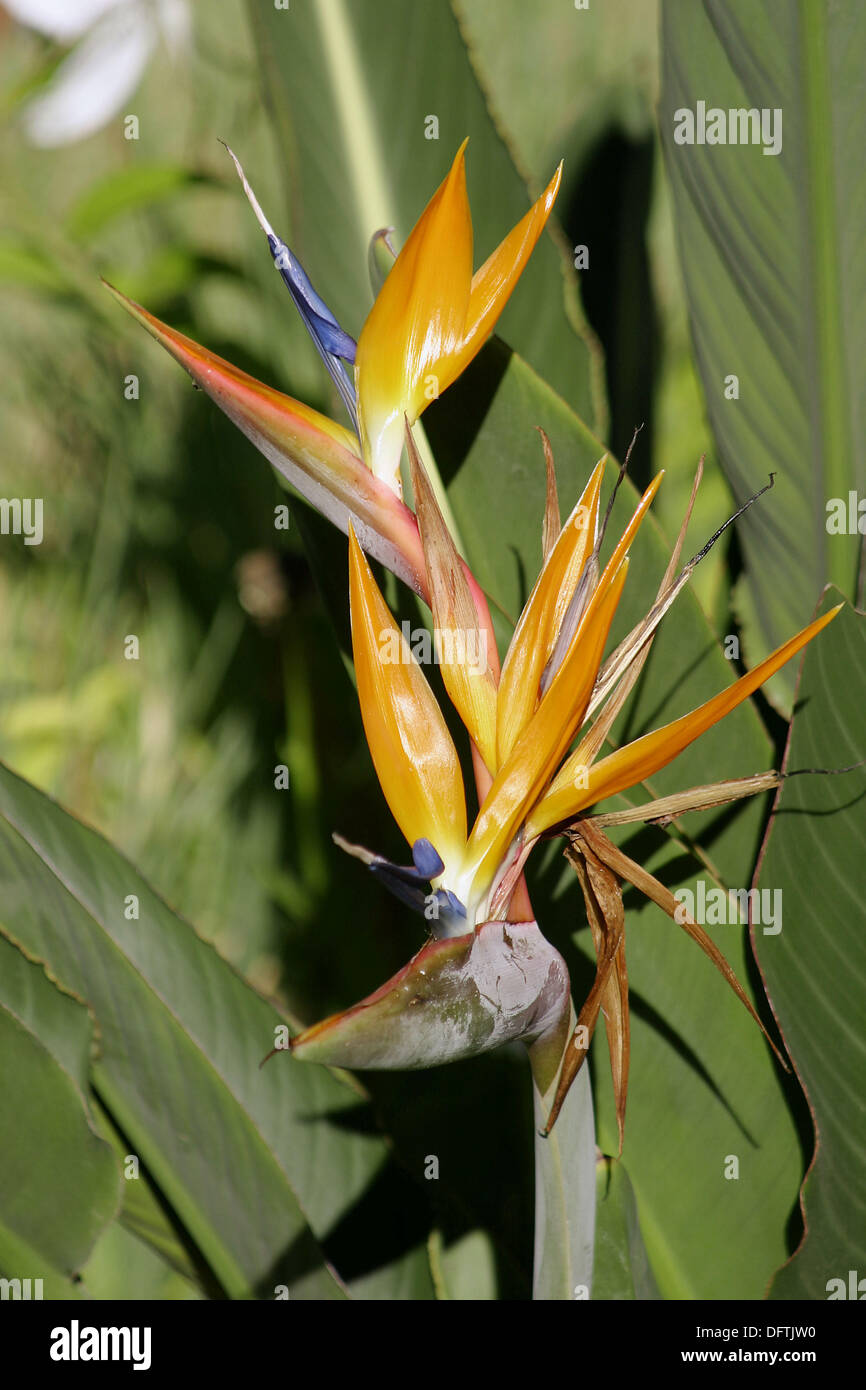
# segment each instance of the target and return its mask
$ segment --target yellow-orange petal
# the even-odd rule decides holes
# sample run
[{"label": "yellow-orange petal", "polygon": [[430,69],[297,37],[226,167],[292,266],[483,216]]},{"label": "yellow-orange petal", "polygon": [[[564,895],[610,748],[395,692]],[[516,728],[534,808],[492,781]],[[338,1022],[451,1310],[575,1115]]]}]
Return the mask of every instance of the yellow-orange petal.
[{"label": "yellow-orange petal", "polygon": [[835,617],[842,605],[838,605],[792,638],[732,685],[683,717],[623,747],[601,760],[588,770],[577,767],[573,758],[566,762],[528,821],[526,835],[537,835],[560,823],[570,820],[587,806],[634,785],[664,767],[697,738],[735,708],[802,648]]},{"label": "yellow-orange petal", "polygon": [[547,222],[560,186],[562,167],[561,161],[547,187],[532,207],[473,276],[463,339],[459,351],[450,365],[450,375],[440,388],[456,379],[478,352],[501,314]]},{"label": "yellow-orange petal", "polygon": [[505,761],[535,710],[538,700],[540,680],[565,612],[595,541],[601,486],[605,463],[604,458],[596,467],[580,499],[562,530],[544,565],[517,624],[502,668],[497,705],[497,756],[499,766]]},{"label": "yellow-orange petal", "polygon": [[364,324],[358,343],[355,374],[361,440],[365,458],[375,474],[393,486],[399,488],[399,461],[403,443],[404,413],[413,423],[425,401],[424,393],[428,376],[438,376],[441,362],[456,352],[462,341],[472,278],[472,225],[466,189],[464,140],[448,174],[424,210],[391,269]]},{"label": "yellow-orange petal", "polygon": [[474,873],[472,891],[476,900],[486,892],[510,843],[553,774],[583,719],[628,569],[628,559],[623,560],[617,573],[599,586],[585,612],[569,652],[533,716],[495,780],[481,808],[469,838],[466,855],[466,874]]},{"label": "yellow-orange petal", "polygon": [[432,691],[382,597],[355,536],[350,527],[350,609],[353,649],[359,699],[367,740],[381,787],[397,822],[410,845],[423,836],[431,841],[448,867],[461,862],[466,840],[466,817],[464,787],[458,755]]},{"label": "yellow-orange petal", "polygon": [[[600,593],[612,582],[629,550],[664,476],[663,469],[651,482],[642,497],[631,519],[616,546],[590,598],[597,601]],[[569,660],[577,644],[581,618],[579,614],[572,618],[566,610],[547,669],[547,680],[551,679]],[[582,606],[586,612],[586,602]]]}]

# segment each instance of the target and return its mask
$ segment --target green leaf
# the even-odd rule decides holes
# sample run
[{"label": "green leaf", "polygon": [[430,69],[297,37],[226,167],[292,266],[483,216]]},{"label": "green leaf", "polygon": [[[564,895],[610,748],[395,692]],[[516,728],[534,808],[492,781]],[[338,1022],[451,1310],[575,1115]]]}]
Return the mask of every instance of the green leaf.
[{"label": "green leaf", "polygon": [[[618,0],[617,6],[591,5],[582,11],[559,0],[534,0],[530,23],[524,0],[497,0],[495,7],[483,0],[452,0],[473,65],[498,128],[507,133],[509,146],[515,150],[519,166],[539,179],[547,165],[565,156],[564,180],[570,181],[595,141],[614,123],[634,138],[645,138],[651,130],[658,42],[656,6],[644,0]],[[519,36],[519,41],[503,42],[503,35]]]},{"label": "green leaf", "polygon": [[[367,257],[369,238],[382,226],[395,226],[397,246],[402,243],[446,173],[463,138],[470,136],[466,173],[475,234],[475,263],[479,266],[529,208],[529,194],[488,112],[448,0],[432,0],[408,7],[399,0],[315,0],[288,13],[251,2],[248,13],[258,42],[265,89],[285,170],[290,220],[270,219],[299,255],[318,290],[347,330],[357,335],[371,305]],[[548,234],[538,244],[499,325],[504,337],[519,343],[527,358],[587,416],[604,411],[593,398],[591,353],[580,334],[583,324],[570,265]],[[438,138],[426,138],[433,117],[438,123]]]},{"label": "green leaf", "polygon": [[[623,1155],[637,1200],[640,1225],[655,1280],[664,1299],[761,1298],[773,1270],[788,1252],[786,1229],[803,1169],[795,1131],[779,1070],[755,1023],[697,947],[670,918],[632,891],[624,893],[631,1018],[631,1066]],[[754,857],[754,806],[731,822],[741,841],[739,855],[715,838],[721,821],[698,837],[703,850],[651,829],[639,829],[624,841],[624,849],[672,890],[697,890],[697,882],[725,889],[749,882]],[[600,1148],[609,1155],[617,1152],[616,1120],[606,1042],[596,1035],[593,1063]],[[762,1005],[752,983],[754,967],[744,926],[706,926],[759,1011]],[[731,857],[727,871],[706,868],[704,856],[714,865],[717,847]],[[740,1181],[728,1180],[726,1173],[731,1155],[740,1161]],[[722,775],[720,765],[708,759],[704,770],[712,781]],[[699,817],[688,817],[681,824],[688,830]]]},{"label": "green leaf", "polygon": [[[200,1274],[166,1210],[147,1172],[138,1163],[136,1172],[129,1163],[129,1146],[112,1121],[108,1113],[96,1100],[94,1106],[97,1122],[102,1133],[114,1149],[124,1176],[122,1205],[118,1220],[128,1232],[150,1247],[163,1266],[169,1266],[193,1283],[199,1282]],[[120,1242],[120,1237],[108,1242],[112,1251]],[[104,1257],[100,1257],[100,1265],[104,1268]]]},{"label": "green leaf", "polygon": [[598,1196],[593,1294],[593,1299],[609,1301],[652,1300],[660,1297],[650,1267],[641,1231],[634,1192],[624,1165],[616,1160],[600,1158],[597,1165],[597,1180]]},{"label": "green leaf", "polygon": [[[320,1239],[340,1250],[340,1228],[389,1169],[382,1141],[370,1131],[359,1094],[323,1068],[303,1068],[283,1053],[259,1068],[284,1020],[163,903],[129,863],[96,834],[0,766],[0,872],[5,928],[31,956],[44,960],[61,987],[87,1000],[99,1027],[100,1057],[92,1069],[93,1084],[117,1125],[121,1127],[224,1290],[232,1297],[273,1297],[276,1285],[287,1284],[293,1298],[343,1298],[344,1289],[323,1256]],[[374,1242],[364,1253],[364,1268],[351,1270],[367,1298],[419,1296],[431,1288],[424,1246],[404,1248],[399,1242],[387,1259],[380,1258]]]},{"label": "green leaf", "polygon": [[109,1145],[98,1135],[88,1110],[86,1078],[92,1023],[84,1004],[59,991],[39,962],[28,960],[16,946],[0,936],[0,1054],[3,1058],[3,1111],[15,1122],[6,1126],[0,1154],[0,1267],[5,1278],[42,1279],[48,1297],[76,1297],[74,1279],[99,1235],[113,1219],[119,1204],[119,1171]]},{"label": "green leaf", "polygon": [[154,1249],[142,1243],[121,1222],[114,1222],[100,1239],[83,1272],[85,1285],[91,1298],[99,1300],[161,1301],[196,1300],[205,1297],[198,1288],[157,1255]]},{"label": "green leaf", "polygon": [[[802,1195],[806,1232],[794,1258],[775,1277],[770,1296],[787,1299],[825,1299],[831,1278],[847,1280],[850,1268],[866,1273],[866,1195],[863,1183],[863,1153],[866,1142],[866,944],[863,931],[864,863],[866,859],[865,768],[841,776],[798,776],[782,783],[755,886],[763,893],[781,893],[781,931],[775,934],[753,927],[756,949],[776,1016],[806,1095],[815,1129],[815,1148]],[[846,767],[866,757],[862,694],[866,686],[866,618],[847,606],[803,657],[786,769]],[[840,596],[831,591],[821,607],[826,611]]]},{"label": "green leaf", "polygon": [[[866,380],[866,339],[862,306],[866,289],[861,243],[866,113],[860,89],[866,50],[866,9],[819,0],[755,5],[749,0],[708,0],[701,5],[665,0],[662,7],[662,85],[659,119],[674,205],[696,354],[720,459],[737,498],[742,500],[777,471],[776,489],[763,506],[751,509],[739,529],[746,575],[737,592],[752,660],[758,644],[776,645],[807,620],[827,579],[853,596],[861,539],[856,533],[828,535],[828,501],[866,492],[866,468],[861,447]],[[781,150],[771,155],[759,144],[675,143],[675,129],[685,130],[683,111],[696,112],[698,102],[718,109],[778,112]],[[726,377],[739,380],[739,399],[725,399]],[[794,675],[788,670],[783,683],[789,697]]]},{"label": "green leaf", "polygon": [[[524,1046],[518,1044],[442,1068],[408,1073],[369,1073],[367,1079],[406,1173],[423,1182],[435,1213],[435,1227],[429,1247],[437,1298],[464,1298],[466,1289],[474,1288],[473,1298],[492,1295],[501,1300],[523,1301],[531,1298],[533,1235],[533,1112],[531,1080]],[[406,1220],[403,1192],[392,1183],[383,1195],[383,1218],[392,1222],[396,1211]]]},{"label": "green leaf", "polygon": [[486,1232],[477,1229],[469,1232],[451,1245],[445,1245],[439,1230],[432,1233],[429,1245],[430,1260],[439,1299],[459,1301],[494,1301],[497,1297],[497,1285],[495,1251],[491,1240]]}]

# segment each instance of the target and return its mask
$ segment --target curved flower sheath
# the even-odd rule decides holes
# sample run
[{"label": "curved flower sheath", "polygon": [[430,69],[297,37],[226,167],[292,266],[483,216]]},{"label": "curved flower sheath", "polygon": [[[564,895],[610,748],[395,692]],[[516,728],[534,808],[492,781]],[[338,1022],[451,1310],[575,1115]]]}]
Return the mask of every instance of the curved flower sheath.
[{"label": "curved flower sheath", "polygon": [[[413,851],[414,869],[403,869],[365,851],[345,845],[427,916],[433,937],[395,977],[361,1003],[302,1032],[291,1043],[296,1058],[359,1068],[415,1068],[461,1058],[518,1038],[529,1044],[555,1040],[562,1071],[550,1126],[589,1046],[566,1047],[570,1001],[567,968],[533,921],[520,920],[513,894],[530,848],[555,826],[573,826],[572,852],[584,887],[599,958],[598,978],[580,1017],[593,1023],[601,1006],[620,1027],[611,1049],[619,1111],[624,1108],[628,1060],[622,900],[618,882],[607,861],[606,836],[581,814],[595,801],[652,775],[744,699],[829,622],[838,609],[812,623],[745,676],[693,712],[595,762],[610,723],[635,679],[661,616],[692,571],[694,560],[674,579],[681,541],[648,617],[602,666],[606,638],[627,576],[629,549],[662,478],[654,479],[603,570],[598,566],[601,462],[548,554],[516,629],[498,679],[459,660],[443,663],[443,679],[476,745],[485,749],[492,780],[472,828],[467,827],[463,780],[456,749],[425,677],[386,606],[355,536],[350,530],[350,604],[359,700],[368,744],[386,800]],[[422,467],[410,444],[420,525],[438,631],[453,636],[460,568],[451,568]],[[676,918],[703,946],[756,1018],[750,1003],[718,950],[697,924]],[[714,788],[716,803],[766,788],[768,775]],[[494,684],[495,698],[467,699],[463,686],[470,682]],[[639,885],[653,897],[667,891],[644,873]],[[619,873],[628,878],[630,862],[610,845]],[[566,756],[577,733],[582,735],[575,752]],[[460,682],[448,666],[462,666]]]},{"label": "curved flower sheath", "polygon": [[317,1024],[291,1040],[296,1058],[357,1069],[422,1069],[474,1056],[516,1039],[529,1043],[559,1034],[564,1047],[571,994],[567,968],[560,954],[547,942],[534,922],[513,924],[489,920],[463,936],[430,940],[394,978],[353,1008]]}]

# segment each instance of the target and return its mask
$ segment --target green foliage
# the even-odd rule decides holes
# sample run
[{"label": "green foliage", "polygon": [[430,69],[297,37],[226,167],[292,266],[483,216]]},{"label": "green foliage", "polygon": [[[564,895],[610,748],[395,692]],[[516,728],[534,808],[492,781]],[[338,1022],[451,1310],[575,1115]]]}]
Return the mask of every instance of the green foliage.
[{"label": "green foliage", "polygon": [[[807,620],[826,581],[855,598],[862,535],[828,533],[827,501],[866,487],[862,453],[864,382],[864,274],[858,239],[864,174],[859,154],[866,132],[858,75],[866,41],[866,15],[860,7],[841,8],[823,0],[811,4],[755,6],[746,0],[690,5],[667,0],[662,4],[660,134],[670,178],[696,357],[721,463],[740,501],[762,484],[771,470],[779,474],[772,506],[751,510],[739,530],[745,570],[737,596],[751,659],[763,644],[774,646]],[[780,149],[771,155],[764,144],[675,143],[676,113],[701,102],[706,108],[766,110],[777,128]],[[794,677],[790,671],[775,688],[786,691],[788,706]],[[738,397],[725,390],[731,375],[738,378]]]},{"label": "green foliage", "polygon": [[[862,769],[845,776],[793,777],[781,786],[755,885],[762,891],[780,892],[784,909],[783,930],[775,937],[755,931],[756,952],[773,1007],[808,1099],[815,1151],[802,1191],[806,1232],[792,1262],[776,1273],[770,1297],[784,1299],[826,1298],[829,1279],[847,1279],[849,1268],[863,1268],[866,1259],[862,1157],[866,1120],[866,990],[866,962],[862,926],[864,835]],[[827,632],[827,640],[804,653],[787,756],[787,770],[842,767],[861,762],[866,753],[862,693],[866,684],[866,619],[847,608]],[[825,609],[839,600],[832,589],[821,606]]]},{"label": "green foliage", "polygon": [[[165,1196],[220,1287],[231,1297],[274,1296],[270,1286],[287,1284],[292,1298],[339,1298],[345,1295],[317,1244],[338,1228],[387,1160],[382,1142],[359,1123],[359,1095],[324,1069],[294,1065],[279,1055],[263,1070],[259,1065],[287,1024],[187,924],[175,916],[122,857],[27,784],[0,769],[1,874],[4,886],[4,931],[68,993],[87,1000],[98,1029],[99,1051],[92,1072],[93,1085]],[[55,1096],[34,1082],[25,1046],[14,1050],[23,1086],[41,1101],[40,1122],[53,1141],[45,1153],[46,1164],[68,1171],[69,1158],[59,1161],[66,1130],[48,1118]],[[93,1135],[100,1154],[81,1161],[92,1182],[101,1176],[113,1198],[118,1184],[107,1144]],[[21,984],[28,1011],[51,1033],[57,1028],[50,1001]],[[37,1172],[25,1211],[42,1211],[52,1184]],[[334,1130],[322,1153],[305,1138],[318,1119]],[[61,1229],[95,1208],[105,1221],[95,1195],[62,1224]],[[393,1284],[372,1285],[386,1298],[406,1277],[400,1268]]]},{"label": "green foliage", "polygon": [[658,1299],[660,1295],[654,1281],[641,1233],[634,1193],[622,1163],[602,1158],[597,1164],[598,1210],[593,1278],[593,1294],[596,1299],[622,1301]]},{"label": "green foliage", "polygon": [[[115,1215],[119,1198],[119,1179],[108,1144],[98,1135],[88,1108],[88,1054],[92,1038],[92,1019],[82,1000],[63,991],[41,965],[5,939],[0,939],[2,994],[0,1001],[0,1044],[4,1065],[3,1088],[4,1112],[15,1119],[3,1134],[0,1185],[0,1266],[8,1277],[43,1278],[47,1297],[77,1297],[73,1279],[98,1236]],[[21,878],[12,880],[11,894],[21,900]]]}]

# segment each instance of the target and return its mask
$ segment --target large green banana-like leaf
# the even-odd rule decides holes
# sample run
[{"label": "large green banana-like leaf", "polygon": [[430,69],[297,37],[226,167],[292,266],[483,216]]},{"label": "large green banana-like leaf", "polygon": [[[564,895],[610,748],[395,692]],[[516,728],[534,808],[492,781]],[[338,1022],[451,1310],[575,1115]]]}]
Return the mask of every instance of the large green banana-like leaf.
[{"label": "large green banana-like leaf", "polygon": [[[448,0],[406,6],[401,0],[314,0],[285,12],[252,2],[249,11],[259,49],[266,92],[285,169],[290,220],[288,234],[318,289],[348,330],[356,335],[371,305],[367,260],[369,237],[382,226],[395,226],[397,243],[402,243],[445,173],[462,139],[470,137],[467,171],[476,247],[476,264],[480,264],[529,207],[529,195],[487,110]],[[540,242],[501,321],[501,331],[589,419],[602,407],[592,398],[590,350],[571,324],[582,325],[569,262],[547,235]]]},{"label": "large green banana-like leaf", "polygon": [[[110,1147],[99,1135],[88,1105],[88,1070],[93,1024],[84,1003],[59,990],[38,961],[29,960],[13,943],[0,936],[0,1054],[3,1060],[3,1113],[0,1152],[0,1274],[4,1279],[25,1281],[23,1297],[76,1298],[81,1295],[76,1281],[95,1241],[115,1216],[120,1200],[120,1172]],[[21,882],[14,891],[19,898],[25,894]],[[33,1280],[41,1281],[37,1293]]]},{"label": "large green banana-like leaf", "polygon": [[[770,1296],[788,1299],[823,1299],[835,1292],[829,1281],[841,1279],[848,1298],[849,1270],[866,1271],[866,1192],[862,1175],[866,1132],[866,942],[863,929],[863,905],[866,889],[866,767],[842,776],[797,776],[782,784],[755,887],[763,893],[780,894],[782,931],[773,936],[754,930],[757,953],[774,1009],[807,1096],[815,1131],[815,1148],[802,1196],[806,1235],[793,1260],[776,1275]],[[786,769],[848,767],[866,757],[862,694],[866,686],[866,618],[847,607],[820,642],[804,654]],[[839,600],[833,591],[825,598],[825,609]]]},{"label": "large green banana-like leaf", "polygon": [[[499,129],[504,132],[521,168],[540,178],[548,162],[564,157],[566,187],[596,140],[611,126],[619,126],[635,139],[651,133],[658,44],[656,0],[617,0],[617,5],[591,5],[582,10],[557,0],[535,0],[530,13],[522,0],[498,0],[495,6],[483,0],[452,0],[472,63]],[[519,35],[519,42],[503,42],[503,34]]]},{"label": "large green banana-like leaf", "polygon": [[[277,1286],[287,1285],[292,1298],[344,1298],[349,1290],[323,1252],[322,1241],[340,1251],[340,1226],[386,1175],[387,1159],[381,1140],[369,1131],[358,1094],[323,1068],[303,1068],[279,1052],[263,1069],[259,1065],[285,1021],[162,901],[119,853],[44,796],[0,766],[0,929],[33,960],[42,962],[61,990],[86,1002],[98,1029],[99,1054],[90,1071],[93,1086],[196,1245],[218,1284],[232,1297],[274,1297]],[[397,1244],[386,1259],[370,1247],[363,1266],[344,1270],[355,1295],[372,1298],[432,1296],[425,1250]],[[41,1113],[41,1143],[51,1152],[64,1140],[60,1119],[47,1104]],[[37,1045],[28,1037],[15,1054],[22,1066]],[[56,1035],[58,1026],[40,1012],[41,1035]],[[92,1143],[101,1145],[116,1175],[112,1151],[93,1134]]]},{"label": "large green banana-like leaf", "polygon": [[[862,155],[866,130],[861,78],[866,56],[866,8],[823,0],[771,0],[763,5],[747,0],[663,0],[660,130],[671,185],[695,349],[720,458],[738,499],[750,494],[774,470],[779,474],[771,506],[751,511],[740,528],[745,575],[737,593],[751,652],[761,643],[776,645],[791,628],[804,624],[828,579],[853,598],[863,538],[849,523],[849,493],[866,494],[866,468],[862,446],[866,415],[866,270],[861,245],[866,174]],[[759,143],[697,143],[712,109],[722,111],[727,135],[732,111],[767,113]],[[831,499],[844,503],[845,534],[832,534]],[[677,143],[688,134],[689,111],[693,116],[695,143]]]},{"label": "large green banana-like leaf", "polygon": [[[154,1259],[161,1268],[166,1279],[176,1272],[183,1276],[190,1286],[190,1295],[194,1292],[193,1286],[202,1283],[202,1269],[197,1267],[174,1222],[160,1198],[147,1172],[139,1162],[130,1168],[127,1141],[114,1124],[104,1108],[94,1095],[93,1106],[100,1130],[114,1149],[125,1177],[122,1205],[116,1223],[124,1228],[124,1233],[151,1247]],[[113,1248],[125,1242],[114,1235],[111,1242]]]},{"label": "large green banana-like leaf", "polygon": [[653,1278],[641,1232],[634,1193],[624,1163],[600,1157],[597,1167],[598,1202],[593,1292],[594,1298],[609,1301],[655,1300],[660,1296]]}]

